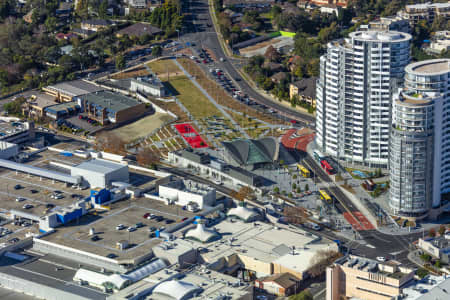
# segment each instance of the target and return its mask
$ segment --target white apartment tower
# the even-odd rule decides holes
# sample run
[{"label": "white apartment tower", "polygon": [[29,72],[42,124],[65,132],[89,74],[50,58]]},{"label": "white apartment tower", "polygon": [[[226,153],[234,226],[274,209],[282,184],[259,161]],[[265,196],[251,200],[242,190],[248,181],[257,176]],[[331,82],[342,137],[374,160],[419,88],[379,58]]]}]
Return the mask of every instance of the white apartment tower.
[{"label": "white apartment tower", "polygon": [[442,196],[450,192],[450,59],[435,59],[410,64],[405,69],[405,87],[399,93],[394,96],[392,124],[390,146],[390,199],[389,204],[393,214],[411,218],[422,218],[428,215],[433,218],[440,213],[440,209],[444,203]]},{"label": "white apartment tower", "polygon": [[320,74],[317,84],[316,144],[320,150],[337,159],[355,164],[376,168],[387,168],[389,157],[389,139],[391,119],[391,104],[393,92],[403,83],[404,69],[410,60],[410,45],[411,35],[406,33],[391,31],[360,31],[351,33],[349,38],[329,43],[327,53],[320,58]]}]

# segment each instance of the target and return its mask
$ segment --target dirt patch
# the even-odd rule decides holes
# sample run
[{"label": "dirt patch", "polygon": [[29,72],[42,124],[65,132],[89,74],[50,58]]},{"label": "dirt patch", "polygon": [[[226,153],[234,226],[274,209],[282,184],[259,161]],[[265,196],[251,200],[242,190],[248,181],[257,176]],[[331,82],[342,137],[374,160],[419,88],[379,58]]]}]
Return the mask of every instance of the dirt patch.
[{"label": "dirt patch", "polygon": [[136,77],[149,75],[149,74],[148,70],[144,67],[140,66],[140,67],[130,70],[119,73],[111,77],[114,79],[123,79],[132,78]]},{"label": "dirt patch", "polygon": [[113,132],[116,134],[126,142],[130,142],[136,139],[144,137],[149,133],[163,125],[167,121],[174,119],[172,117],[166,114],[156,112],[156,113],[142,118],[137,121],[127,125],[114,130]]},{"label": "dirt patch", "polygon": [[255,45],[240,49],[239,52],[242,53],[250,52],[270,45],[275,44],[283,40],[279,38],[275,38],[256,44]]}]

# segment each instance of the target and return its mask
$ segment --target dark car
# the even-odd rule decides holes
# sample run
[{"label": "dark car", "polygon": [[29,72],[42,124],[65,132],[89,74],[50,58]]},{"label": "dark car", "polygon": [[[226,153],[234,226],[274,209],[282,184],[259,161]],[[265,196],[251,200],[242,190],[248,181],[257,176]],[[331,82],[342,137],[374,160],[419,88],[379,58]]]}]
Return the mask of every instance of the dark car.
[{"label": "dark car", "polygon": [[55,205],[50,203],[48,203],[47,205],[46,203],[46,208],[51,208],[55,207]]},{"label": "dark car", "polygon": [[160,216],[158,216],[155,218],[157,222],[160,222],[164,220],[164,217]]},{"label": "dark car", "polygon": [[22,189],[22,186],[19,184],[18,184],[14,186],[14,189],[17,190]]},{"label": "dark car", "polygon": [[112,258],[110,259],[115,258],[118,256],[116,254],[110,253],[105,256],[108,258]]},{"label": "dark car", "polygon": [[170,219],[166,219],[165,222],[166,224],[170,224],[174,222],[174,220]]},{"label": "dark car", "polygon": [[33,194],[38,193],[38,190],[33,189],[29,191],[32,193]]},{"label": "dark car", "polygon": [[91,239],[93,241],[97,241],[101,239],[96,235],[92,236]]}]

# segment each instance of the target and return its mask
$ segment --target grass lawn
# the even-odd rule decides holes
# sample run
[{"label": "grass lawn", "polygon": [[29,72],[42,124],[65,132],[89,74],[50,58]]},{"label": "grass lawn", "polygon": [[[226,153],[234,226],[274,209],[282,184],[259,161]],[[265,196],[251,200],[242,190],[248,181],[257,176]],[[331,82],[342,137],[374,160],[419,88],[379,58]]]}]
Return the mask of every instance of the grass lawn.
[{"label": "grass lawn", "polygon": [[218,116],[222,116],[221,112],[200,92],[186,76],[179,76],[170,79],[170,83],[176,90],[180,94],[176,96],[190,112],[194,118],[198,119],[208,117],[214,115]]},{"label": "grass lawn", "polygon": [[165,76],[168,72],[171,76],[174,75],[180,75],[183,73],[182,72],[178,67],[172,60],[166,60],[159,60],[151,62],[147,64],[153,72],[157,75],[161,75],[161,80],[166,80]]},{"label": "grass lawn", "polygon": [[144,117],[130,124],[126,125],[112,131],[115,133],[121,138],[127,142],[133,141],[138,138],[146,136],[149,133],[158,128],[165,122],[173,119],[172,117],[166,114],[159,113],[155,113],[151,115]]}]

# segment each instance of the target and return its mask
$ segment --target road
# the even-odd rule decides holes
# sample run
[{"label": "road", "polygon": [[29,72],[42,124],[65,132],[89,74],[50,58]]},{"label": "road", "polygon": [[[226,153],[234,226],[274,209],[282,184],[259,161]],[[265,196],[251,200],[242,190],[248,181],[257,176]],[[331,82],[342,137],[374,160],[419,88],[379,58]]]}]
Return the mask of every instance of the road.
[{"label": "road", "polygon": [[215,32],[208,5],[208,0],[191,0],[186,2],[185,13],[187,13],[181,39],[186,42],[194,43],[196,49],[207,48],[214,52],[216,58],[226,58],[223,62],[217,61],[217,66],[229,74],[239,87],[242,92],[248,95],[256,102],[267,106],[275,110],[285,118],[296,120],[302,125],[313,127],[316,119],[311,115],[294,110],[266,98],[253,89],[240,74],[236,69],[236,65],[240,62],[232,58],[227,58],[220,44],[217,33]]},{"label": "road", "polygon": [[[352,253],[358,255],[371,258],[375,258],[379,256],[394,258],[406,264],[410,265],[411,263],[407,258],[411,243],[421,237],[421,233],[410,234],[406,235],[391,235],[380,232],[376,230],[364,230],[357,232],[360,236],[369,246],[358,245],[355,249],[356,242],[351,243],[353,249]],[[308,156],[304,162],[314,173],[318,181],[329,183],[331,187],[323,188],[329,194],[334,195],[337,200],[335,204],[336,208],[339,212],[352,211],[359,211],[348,197],[337,187],[332,182],[332,181],[324,171],[314,162],[312,158]],[[337,240],[340,238],[332,232],[328,232],[327,235],[335,235]]]},{"label": "road", "polygon": [[[421,236],[421,233],[412,234],[399,236],[400,235],[390,235],[382,233],[376,230],[367,230],[358,232],[361,238],[365,243],[355,240],[350,240],[343,238],[331,230],[326,229],[314,233],[332,240],[341,240],[345,246],[351,249],[351,253],[357,255],[373,259],[379,256],[382,256],[397,260],[408,266],[416,266],[406,258],[410,249],[410,244]],[[207,184],[224,194],[230,196],[233,190],[224,186],[216,184],[202,177],[194,175],[183,170],[173,167],[168,167],[160,166],[161,170],[205,184]],[[329,187],[328,192],[333,195],[339,200],[336,204],[337,209],[342,212],[346,211],[341,202],[351,210],[357,210],[345,194],[336,187]],[[311,167],[316,174],[318,180],[326,182],[330,182],[330,180],[320,168]],[[307,161],[315,167],[315,163],[310,161],[312,158],[308,157]]]}]

